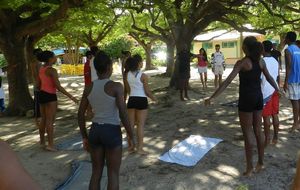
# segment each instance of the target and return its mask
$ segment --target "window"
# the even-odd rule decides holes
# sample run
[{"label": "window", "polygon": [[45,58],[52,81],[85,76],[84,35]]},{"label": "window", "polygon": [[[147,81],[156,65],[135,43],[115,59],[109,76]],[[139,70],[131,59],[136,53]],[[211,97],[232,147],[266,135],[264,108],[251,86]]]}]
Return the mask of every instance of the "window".
[{"label": "window", "polygon": [[213,44],[210,42],[203,42],[202,44],[202,48],[206,49],[204,50],[211,49],[213,48]]},{"label": "window", "polygon": [[237,42],[233,41],[228,41],[230,42],[222,42],[222,48],[234,48],[235,47]]}]

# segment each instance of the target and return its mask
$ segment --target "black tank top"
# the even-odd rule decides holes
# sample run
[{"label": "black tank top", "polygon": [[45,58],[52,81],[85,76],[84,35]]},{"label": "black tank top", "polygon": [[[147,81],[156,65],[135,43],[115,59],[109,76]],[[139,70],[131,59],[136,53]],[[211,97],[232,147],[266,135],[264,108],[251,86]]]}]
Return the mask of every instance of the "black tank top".
[{"label": "black tank top", "polygon": [[240,71],[239,74],[240,82],[239,91],[240,97],[249,94],[256,94],[258,95],[262,93],[261,90],[261,75],[262,71],[258,62],[254,62],[250,57],[252,64],[252,69],[248,71]]}]

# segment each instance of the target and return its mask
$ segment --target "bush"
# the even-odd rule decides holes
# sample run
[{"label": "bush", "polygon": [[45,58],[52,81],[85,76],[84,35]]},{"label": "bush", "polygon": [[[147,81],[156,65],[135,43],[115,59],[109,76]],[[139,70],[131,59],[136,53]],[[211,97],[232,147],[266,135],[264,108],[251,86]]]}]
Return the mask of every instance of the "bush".
[{"label": "bush", "polygon": [[0,54],[0,68],[5,67],[3,66],[7,66],[7,62],[6,59],[5,59],[3,54]]},{"label": "bush", "polygon": [[62,64],[62,65],[57,67],[57,68],[60,72],[60,74],[67,75],[77,76],[85,74],[84,73],[84,65],[82,64],[76,65],[66,64]]},{"label": "bush", "polygon": [[124,50],[130,50],[132,46],[132,42],[129,40],[123,37],[121,38],[119,38],[115,39],[109,43],[101,47],[101,50],[105,51],[111,58],[116,59],[120,57],[121,57],[121,52]]},{"label": "bush", "polygon": [[155,66],[166,66],[166,62],[162,60],[154,59],[152,59],[152,64]]},{"label": "bush", "polygon": [[145,51],[142,47],[138,45],[139,46],[136,46],[132,47],[131,51],[132,55],[138,54],[142,56],[143,60],[144,59],[146,58]]}]

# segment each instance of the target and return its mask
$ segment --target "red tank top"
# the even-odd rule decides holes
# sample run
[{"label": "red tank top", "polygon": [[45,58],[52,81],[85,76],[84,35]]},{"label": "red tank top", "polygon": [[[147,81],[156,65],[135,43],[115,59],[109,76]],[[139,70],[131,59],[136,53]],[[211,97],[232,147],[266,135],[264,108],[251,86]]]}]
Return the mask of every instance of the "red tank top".
[{"label": "red tank top", "polygon": [[207,63],[204,56],[203,55],[199,55],[197,56],[198,60],[198,66],[201,67],[206,67],[207,65]]},{"label": "red tank top", "polygon": [[45,66],[47,67],[41,67],[39,71],[39,77],[41,81],[41,91],[42,91],[52,94],[56,94],[56,86],[54,81],[53,78],[46,75],[46,70],[51,67],[49,66]]}]

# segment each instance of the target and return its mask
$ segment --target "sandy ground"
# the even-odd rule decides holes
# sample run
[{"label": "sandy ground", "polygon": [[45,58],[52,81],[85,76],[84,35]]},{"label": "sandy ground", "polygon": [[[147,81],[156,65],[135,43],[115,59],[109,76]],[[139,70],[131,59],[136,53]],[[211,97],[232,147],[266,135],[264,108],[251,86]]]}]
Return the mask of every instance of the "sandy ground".
[{"label": "sandy ground", "polygon": [[[145,148],[150,154],[146,156],[129,155],[124,151],[123,161],[121,171],[120,186],[122,190],[150,190],[154,189],[175,190],[190,190],[219,189],[226,190],[232,189],[277,190],[288,189],[295,173],[297,153],[300,148],[300,132],[289,134],[288,130],[292,123],[291,106],[286,99],[282,98],[280,112],[281,127],[279,143],[275,146],[269,146],[265,153],[265,161],[266,169],[260,173],[248,178],[240,176],[245,166],[244,149],[241,131],[236,108],[224,107],[219,104],[238,99],[238,77],[210,107],[204,107],[203,99],[214,91],[211,70],[209,74],[209,88],[206,92],[202,90],[196,70],[192,70],[190,101],[180,103],[178,91],[166,91],[169,79],[156,76],[150,78],[150,85],[161,103],[157,105],[150,104],[149,117],[145,131]],[[0,138],[8,142],[17,153],[25,168],[44,189],[53,189],[67,177],[71,170],[70,164],[72,160],[90,159],[88,154],[83,151],[60,151],[55,153],[43,151],[38,144],[39,137],[33,119],[14,117],[9,118],[0,118]],[[171,148],[177,143],[192,134],[225,139],[211,151],[194,167],[189,168],[157,161],[158,156]],[[59,99],[59,110],[57,117],[55,132],[55,143],[60,142],[78,133],[76,114],[78,106],[75,105],[65,97],[60,94]],[[68,90],[79,98],[83,89],[83,77],[64,77],[60,80]],[[227,69],[225,76],[229,73],[231,69]],[[120,76],[113,76],[119,80]],[[258,157],[255,152],[254,158]],[[154,74],[159,71],[150,72]]]}]

